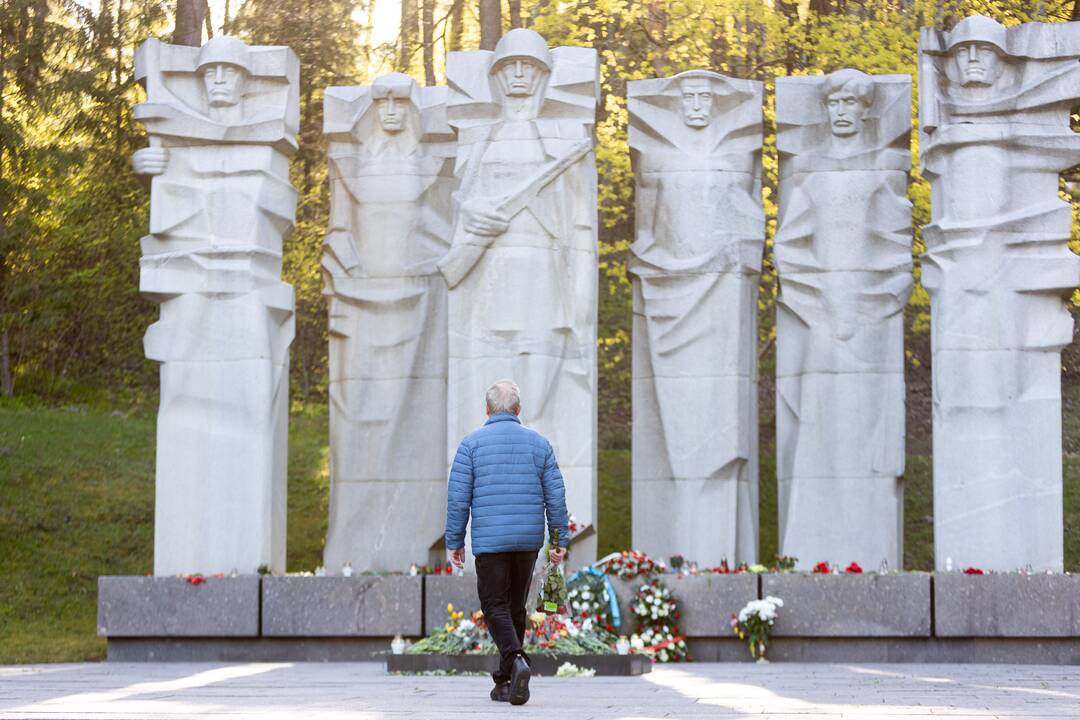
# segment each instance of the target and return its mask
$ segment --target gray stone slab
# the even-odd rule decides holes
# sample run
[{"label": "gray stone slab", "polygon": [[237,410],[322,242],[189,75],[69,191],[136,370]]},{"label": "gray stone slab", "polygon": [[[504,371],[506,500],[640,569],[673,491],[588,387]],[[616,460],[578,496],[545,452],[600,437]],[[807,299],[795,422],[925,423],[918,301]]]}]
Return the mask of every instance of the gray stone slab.
[{"label": "gray stone slab", "polygon": [[330,662],[384,661],[390,650],[389,641],[385,638],[275,638],[258,637],[254,638],[109,638],[107,645],[107,661],[120,663],[145,662]]},{"label": "gray stone slab", "polygon": [[109,637],[250,637],[259,635],[259,575],[207,579],[205,583],[194,585],[178,577],[121,576],[101,576],[98,580],[98,612],[97,635]]},{"label": "gray stone slab", "polygon": [[762,574],[761,595],[780,597],[785,603],[778,616],[773,633],[776,637],[926,637],[931,635],[931,578],[926,573],[908,573],[895,575],[862,574],[846,575]]},{"label": "gray stone slab", "polygon": [[942,637],[1021,637],[1025,638],[1080,637],[1080,576],[1035,574],[967,575],[956,573],[945,573],[934,576],[935,635]]},{"label": "gray stone slab", "polygon": [[999,638],[807,638],[784,637],[774,639],[770,644],[767,656],[773,662],[824,663],[965,663],[1033,665],[1080,665],[1080,639],[1059,638],[1041,639]]},{"label": "gray stone slab", "polygon": [[263,579],[262,598],[262,635],[269,637],[391,637],[395,635],[418,636],[422,635],[422,578],[403,576],[355,576],[351,577],[267,577]]},{"label": "gray stone slab", "polygon": [[448,620],[447,605],[452,603],[455,609],[470,614],[481,609],[476,586],[476,575],[429,575],[424,578],[424,635],[430,634],[434,628],[444,625]]},{"label": "gray stone slab", "polygon": [[[730,616],[750,601],[758,598],[758,576],[753,574],[684,576],[675,574],[663,574],[660,578],[669,588],[680,605],[681,616],[677,622],[681,634],[687,637],[726,637],[731,635]],[[632,610],[632,601],[641,585],[647,582],[647,578],[637,578],[633,580],[621,580],[612,576],[612,582],[618,596],[623,623],[619,631],[624,634],[634,633],[636,619]]]}]

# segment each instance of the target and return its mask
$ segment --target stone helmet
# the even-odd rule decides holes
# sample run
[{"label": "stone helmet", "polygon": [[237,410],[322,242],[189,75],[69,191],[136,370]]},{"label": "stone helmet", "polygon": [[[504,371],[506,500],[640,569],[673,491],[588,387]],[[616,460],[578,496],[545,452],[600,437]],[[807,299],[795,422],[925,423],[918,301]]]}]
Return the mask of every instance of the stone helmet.
[{"label": "stone helmet", "polygon": [[947,50],[950,52],[959,45],[973,42],[986,43],[994,46],[1003,55],[1007,54],[1006,28],[991,18],[979,15],[966,17],[949,32]]},{"label": "stone helmet", "polygon": [[492,73],[505,61],[517,59],[530,59],[541,65],[547,72],[551,72],[553,65],[553,59],[545,39],[537,32],[523,28],[515,28],[501,38],[495,48],[491,66]]},{"label": "stone helmet", "polygon": [[247,45],[237,38],[229,36],[216,36],[208,41],[199,51],[196,71],[200,72],[207,66],[217,64],[228,64],[242,68],[249,75],[253,74]]},{"label": "stone helmet", "polygon": [[392,96],[396,100],[407,100],[417,105],[416,98],[417,84],[413,78],[400,72],[392,72],[380,76],[371,84],[371,96],[373,100],[383,99]]}]

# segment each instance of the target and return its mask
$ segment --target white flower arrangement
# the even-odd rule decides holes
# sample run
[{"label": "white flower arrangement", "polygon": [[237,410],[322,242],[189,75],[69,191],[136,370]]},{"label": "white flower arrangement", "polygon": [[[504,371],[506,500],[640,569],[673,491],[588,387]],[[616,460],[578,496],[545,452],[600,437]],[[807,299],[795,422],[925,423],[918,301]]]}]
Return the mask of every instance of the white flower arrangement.
[{"label": "white flower arrangement", "polygon": [[779,598],[770,596],[760,600],[751,600],[737,614],[733,614],[731,620],[731,626],[734,633],[742,640],[746,640],[752,657],[756,658],[760,662],[764,662],[770,633],[776,621],[779,608],[783,607],[783,601]]},{"label": "white flower arrangement", "polygon": [[568,584],[568,607],[576,622],[580,623],[585,630],[596,628],[608,629],[612,622],[610,607],[611,602],[604,578],[586,574],[581,574]]},{"label": "white flower arrangement", "polygon": [[778,608],[783,607],[783,601],[779,598],[768,596],[764,599],[751,601],[738,612],[738,621],[745,624],[752,616],[756,616],[760,620],[767,623],[771,626],[775,623]]},{"label": "white flower arrangement", "polygon": [[672,617],[677,611],[677,605],[673,599],[670,591],[665,585],[658,583],[648,583],[640,586],[632,610],[642,622],[666,620]]}]

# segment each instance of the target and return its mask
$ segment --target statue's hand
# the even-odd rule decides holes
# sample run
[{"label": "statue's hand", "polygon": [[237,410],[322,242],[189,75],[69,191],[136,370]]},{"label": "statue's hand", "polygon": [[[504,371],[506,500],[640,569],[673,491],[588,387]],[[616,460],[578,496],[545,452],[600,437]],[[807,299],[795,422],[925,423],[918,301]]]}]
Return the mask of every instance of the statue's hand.
[{"label": "statue's hand", "polygon": [[136,151],[132,157],[132,166],[136,175],[143,176],[150,176],[159,175],[165,172],[168,162],[168,149],[159,147],[147,147]]},{"label": "statue's hand", "polygon": [[473,202],[466,202],[461,207],[462,218],[464,229],[471,234],[493,237],[505,233],[509,226],[510,218],[490,205]]}]

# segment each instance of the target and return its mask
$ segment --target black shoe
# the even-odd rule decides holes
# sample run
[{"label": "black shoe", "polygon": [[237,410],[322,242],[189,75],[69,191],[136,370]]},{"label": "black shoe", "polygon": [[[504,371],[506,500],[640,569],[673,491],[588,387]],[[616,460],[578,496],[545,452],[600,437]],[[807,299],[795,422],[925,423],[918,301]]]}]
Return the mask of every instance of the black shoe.
[{"label": "black shoe", "polygon": [[496,683],[495,687],[491,690],[490,697],[492,701],[505,702],[509,701],[510,693],[510,683],[507,681],[505,682]]},{"label": "black shoe", "polygon": [[523,705],[528,701],[530,696],[529,689],[529,682],[531,675],[531,670],[529,664],[522,656],[517,656],[513,662],[512,668],[511,679],[509,683],[509,702],[513,705]]}]

